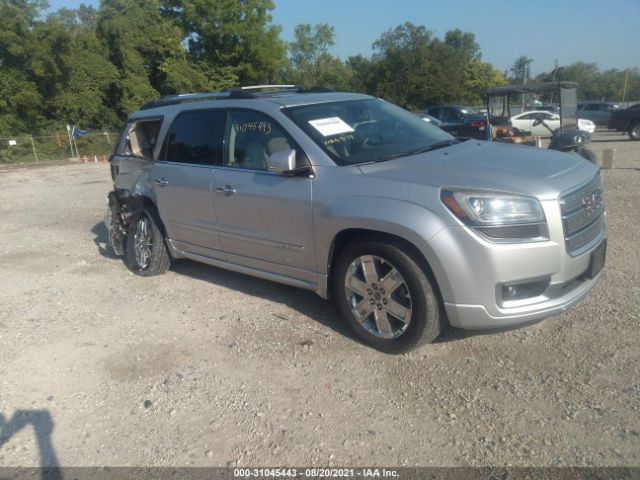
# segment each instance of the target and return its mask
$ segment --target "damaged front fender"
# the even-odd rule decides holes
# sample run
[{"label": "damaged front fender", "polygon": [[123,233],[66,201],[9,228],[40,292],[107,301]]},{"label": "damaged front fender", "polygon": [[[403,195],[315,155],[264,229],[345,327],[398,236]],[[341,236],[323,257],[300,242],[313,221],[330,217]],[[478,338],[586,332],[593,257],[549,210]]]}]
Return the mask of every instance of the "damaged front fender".
[{"label": "damaged front fender", "polygon": [[107,232],[108,244],[113,250],[116,255],[120,256],[124,255],[124,249],[126,237],[126,223],[124,223],[123,212],[123,205],[121,200],[116,192],[113,191],[108,194],[108,204],[104,221]]}]

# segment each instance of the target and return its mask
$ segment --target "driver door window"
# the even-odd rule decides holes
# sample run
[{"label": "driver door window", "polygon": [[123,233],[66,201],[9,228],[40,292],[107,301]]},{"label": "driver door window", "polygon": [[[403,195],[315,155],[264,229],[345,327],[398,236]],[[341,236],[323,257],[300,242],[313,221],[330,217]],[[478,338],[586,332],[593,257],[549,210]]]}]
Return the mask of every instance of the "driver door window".
[{"label": "driver door window", "polygon": [[252,170],[267,171],[267,158],[274,152],[295,148],[289,138],[279,126],[270,118],[260,113],[251,111],[230,111],[227,125],[226,144],[227,154],[224,161],[224,166]]}]

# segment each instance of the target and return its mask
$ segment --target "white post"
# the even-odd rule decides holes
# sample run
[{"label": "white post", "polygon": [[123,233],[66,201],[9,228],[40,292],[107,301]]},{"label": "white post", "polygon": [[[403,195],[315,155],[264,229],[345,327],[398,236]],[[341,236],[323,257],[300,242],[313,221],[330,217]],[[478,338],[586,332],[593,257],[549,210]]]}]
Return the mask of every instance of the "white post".
[{"label": "white post", "polygon": [[74,153],[72,140],[71,135],[71,129],[70,125],[67,124],[66,126],[68,137],[70,148],[71,156],[72,158],[75,157]]},{"label": "white post", "polygon": [[34,142],[32,136],[29,136],[32,147],[33,153],[35,160],[36,164],[38,161],[38,159]]},{"label": "white post", "polygon": [[[77,145],[75,138],[72,133],[71,137],[73,141],[73,144],[75,148],[76,155],[79,161],[80,159],[80,157]],[[75,129],[75,125],[73,128]]]}]

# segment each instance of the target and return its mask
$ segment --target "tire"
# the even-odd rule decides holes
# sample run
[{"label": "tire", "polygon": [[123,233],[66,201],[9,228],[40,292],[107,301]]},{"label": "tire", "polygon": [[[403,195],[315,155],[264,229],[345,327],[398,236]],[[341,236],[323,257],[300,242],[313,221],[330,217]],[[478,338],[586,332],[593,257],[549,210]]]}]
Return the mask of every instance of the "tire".
[{"label": "tire", "polygon": [[[390,242],[361,240],[351,243],[341,252],[334,266],[332,275],[333,297],[339,311],[357,337],[364,343],[385,353],[397,354],[405,352],[434,340],[442,330],[443,316],[434,285],[417,260],[400,246]],[[372,272],[368,282],[365,270]],[[383,290],[386,284],[388,291]]]},{"label": "tire", "polygon": [[597,159],[596,154],[592,151],[586,148],[584,148],[581,153],[581,156],[585,159],[595,164],[597,163]]},{"label": "tire", "polygon": [[[165,273],[170,266],[171,260],[165,244],[163,235],[158,226],[159,222],[155,213],[145,209],[143,209],[132,216],[127,233],[125,257],[128,268],[134,273],[141,276],[150,276],[159,275]],[[141,249],[140,254],[136,254],[136,246],[137,242]],[[146,255],[143,246],[147,247]]]},{"label": "tire", "polygon": [[631,125],[629,129],[629,138],[632,140],[636,141],[640,141],[640,123],[636,123],[632,125]]}]

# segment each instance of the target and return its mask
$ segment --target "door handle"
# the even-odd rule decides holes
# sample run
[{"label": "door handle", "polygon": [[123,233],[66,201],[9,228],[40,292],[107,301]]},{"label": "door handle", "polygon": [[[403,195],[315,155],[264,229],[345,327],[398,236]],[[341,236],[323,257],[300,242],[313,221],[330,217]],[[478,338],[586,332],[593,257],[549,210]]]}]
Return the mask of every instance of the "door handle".
[{"label": "door handle", "polygon": [[153,183],[160,186],[161,187],[167,186],[169,182],[163,178],[161,178],[153,180]]},{"label": "door handle", "polygon": [[235,193],[236,193],[236,189],[233,188],[229,185],[225,185],[223,186],[219,186],[215,188],[216,193],[221,193],[227,196],[229,196]]}]

